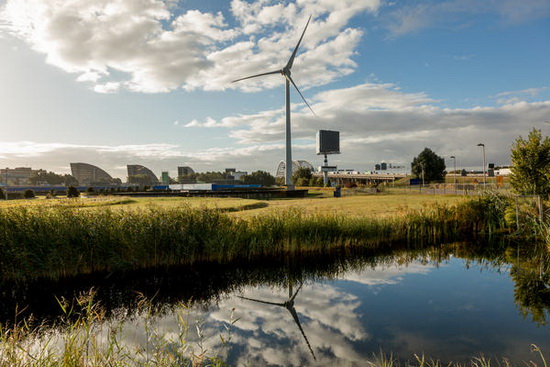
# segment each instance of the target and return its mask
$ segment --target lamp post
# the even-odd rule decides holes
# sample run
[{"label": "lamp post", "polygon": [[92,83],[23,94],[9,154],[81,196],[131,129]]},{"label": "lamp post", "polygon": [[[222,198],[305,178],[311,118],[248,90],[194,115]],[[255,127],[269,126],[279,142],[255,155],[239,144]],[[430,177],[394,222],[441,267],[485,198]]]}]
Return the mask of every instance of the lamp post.
[{"label": "lamp post", "polygon": [[454,165],[454,182],[455,186],[457,184],[457,180],[456,175],[457,175],[456,162],[456,157],[454,156],[450,156],[451,159],[453,159]]},{"label": "lamp post", "polygon": [[476,145],[482,147],[483,155],[483,171],[482,169],[483,174],[483,178],[484,186],[486,185],[486,173],[485,175],[486,163],[485,146],[483,143],[479,143]]},{"label": "lamp post", "polygon": [[456,162],[456,158],[454,155],[449,157],[452,159],[453,159],[454,165],[454,186],[455,192],[456,194],[457,186],[457,176]]},{"label": "lamp post", "polygon": [[5,173],[5,191],[4,189],[5,200],[8,200],[8,189],[7,191],[8,185],[8,172],[9,168],[7,167],[6,166]]}]

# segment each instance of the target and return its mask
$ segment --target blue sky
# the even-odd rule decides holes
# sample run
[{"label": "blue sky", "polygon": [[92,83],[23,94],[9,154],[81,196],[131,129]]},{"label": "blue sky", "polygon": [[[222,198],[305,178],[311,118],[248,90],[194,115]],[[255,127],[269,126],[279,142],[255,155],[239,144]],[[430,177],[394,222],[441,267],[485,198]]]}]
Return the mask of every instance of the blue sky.
[{"label": "blue sky", "polygon": [[427,146],[444,158],[450,168],[452,155],[457,157],[457,167],[480,168],[483,156],[476,143],[486,144],[487,162],[508,165],[510,148],[516,138],[535,128],[550,136],[550,55],[550,2],[546,0],[483,0],[393,1],[375,0],[223,1],[127,0],[0,0],[0,167],[30,166],[68,174],[70,161],[97,164],[115,177],[126,178],[126,164],[144,164],[158,175],[165,170],[175,175],[177,166],[188,165],[199,171],[220,170],[231,166],[248,172],[260,169],[272,172],[284,157],[284,79],[278,75],[231,83],[236,78],[281,68],[286,63],[310,14],[312,18],[294,64],[292,77],[317,114],[313,115],[292,90],[293,158],[309,160],[314,166],[322,164],[322,158],[315,155],[315,132],[321,128],[341,131],[341,154],[329,157],[329,162],[343,168],[370,170],[381,161],[409,167],[413,158]]}]

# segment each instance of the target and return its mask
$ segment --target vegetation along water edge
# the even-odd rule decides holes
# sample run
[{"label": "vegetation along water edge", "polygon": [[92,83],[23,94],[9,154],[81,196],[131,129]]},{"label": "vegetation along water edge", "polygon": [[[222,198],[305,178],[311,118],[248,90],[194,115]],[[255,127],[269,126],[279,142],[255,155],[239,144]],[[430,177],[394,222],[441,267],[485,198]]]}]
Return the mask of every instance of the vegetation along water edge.
[{"label": "vegetation along water edge", "polygon": [[[259,257],[328,251],[335,248],[374,247],[398,241],[413,243],[432,243],[457,240],[474,236],[490,236],[509,232],[522,238],[533,236],[548,240],[548,228],[547,221],[529,213],[529,208],[522,210],[522,218],[516,215],[512,200],[502,195],[487,192],[487,194],[451,205],[436,205],[388,217],[378,218],[321,213],[312,214],[292,209],[269,212],[263,215],[243,217],[231,216],[226,210],[185,206],[171,207],[153,207],[137,210],[114,210],[109,207],[98,207],[91,210],[70,206],[21,206],[7,207],[0,211],[0,278],[5,279],[34,279],[42,277],[57,278],[101,271],[114,271],[187,264],[202,260],[225,263],[235,260],[250,260]],[[516,221],[522,219],[522,227],[518,227]]]}]

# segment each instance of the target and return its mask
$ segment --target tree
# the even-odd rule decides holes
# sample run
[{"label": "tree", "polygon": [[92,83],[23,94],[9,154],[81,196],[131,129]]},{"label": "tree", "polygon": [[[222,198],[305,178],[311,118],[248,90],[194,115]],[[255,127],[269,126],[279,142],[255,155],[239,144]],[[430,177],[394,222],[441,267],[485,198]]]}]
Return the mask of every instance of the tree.
[{"label": "tree", "polygon": [[520,136],[515,142],[511,150],[511,159],[512,163],[511,172],[510,183],[512,187],[518,194],[525,195],[540,195],[547,199],[550,193],[550,140],[548,136],[543,138],[540,130],[534,129],[529,133],[527,140],[525,140]]},{"label": "tree", "polygon": [[414,157],[411,167],[412,174],[419,178],[423,177],[424,181],[428,182],[433,181],[440,181],[444,179],[445,170],[446,166],[443,158],[434,153],[431,149],[426,147],[415,159]]},{"label": "tree", "polygon": [[78,182],[73,176],[68,174],[60,175],[53,172],[49,172],[41,170],[35,173],[34,173],[29,177],[29,181],[32,185],[36,185],[42,183],[46,183],[52,185],[71,185],[78,184]]},{"label": "tree", "polygon": [[258,170],[258,171],[252,173],[248,175],[243,176],[241,179],[245,184],[259,184],[263,186],[271,186],[275,184],[275,177],[273,176],[269,173],[265,171]]},{"label": "tree", "polygon": [[308,168],[300,167],[293,173],[292,178],[292,183],[297,186],[308,186],[309,182],[312,177],[312,173],[310,169]]},{"label": "tree", "polygon": [[70,198],[76,198],[80,196],[80,193],[76,187],[72,186],[70,186],[67,191],[67,197]]},{"label": "tree", "polygon": [[204,183],[213,183],[217,181],[233,180],[233,175],[229,172],[222,172],[209,171],[205,172],[197,172],[180,176],[178,178],[178,182],[181,183],[201,182]]}]

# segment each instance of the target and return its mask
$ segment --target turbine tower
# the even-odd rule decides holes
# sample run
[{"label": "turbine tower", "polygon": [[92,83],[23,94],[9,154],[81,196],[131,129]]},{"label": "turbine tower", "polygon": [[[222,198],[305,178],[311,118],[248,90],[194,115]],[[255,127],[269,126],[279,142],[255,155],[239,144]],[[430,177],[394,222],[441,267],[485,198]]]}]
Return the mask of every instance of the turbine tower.
[{"label": "turbine tower", "polygon": [[291,179],[292,175],[292,163],[291,140],[291,124],[290,101],[290,82],[292,84],[301,97],[302,99],[313,113],[315,115],[313,110],[304,97],[291,77],[291,69],[299,47],[312,17],[310,16],[298,42],[291,55],[286,65],[282,69],[273,71],[266,72],[238,79],[232,81],[232,83],[252,78],[274,74],[282,74],[285,78],[285,94],[286,116],[286,148],[285,171],[285,184],[288,188],[292,188],[292,183]]}]

